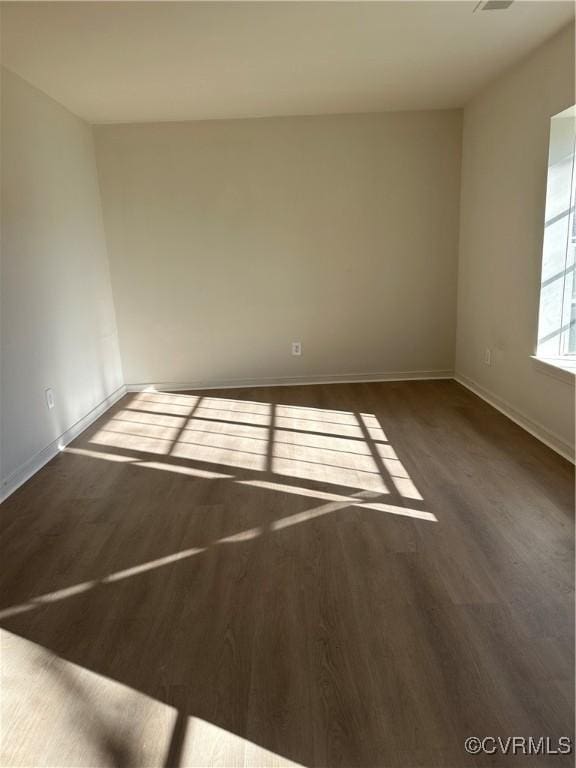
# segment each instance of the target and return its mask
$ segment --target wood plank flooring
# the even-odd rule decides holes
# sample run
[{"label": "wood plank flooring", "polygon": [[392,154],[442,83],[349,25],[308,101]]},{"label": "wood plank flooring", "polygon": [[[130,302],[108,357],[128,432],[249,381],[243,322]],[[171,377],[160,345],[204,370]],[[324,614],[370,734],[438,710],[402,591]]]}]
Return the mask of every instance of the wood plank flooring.
[{"label": "wood plank flooring", "polygon": [[574,467],[455,382],[436,381],[128,395],[2,505],[2,561],[0,619],[2,643],[3,766],[114,766],[121,768],[200,766],[386,766],[392,768],[573,765],[573,756],[466,755],[466,736],[574,736]]}]

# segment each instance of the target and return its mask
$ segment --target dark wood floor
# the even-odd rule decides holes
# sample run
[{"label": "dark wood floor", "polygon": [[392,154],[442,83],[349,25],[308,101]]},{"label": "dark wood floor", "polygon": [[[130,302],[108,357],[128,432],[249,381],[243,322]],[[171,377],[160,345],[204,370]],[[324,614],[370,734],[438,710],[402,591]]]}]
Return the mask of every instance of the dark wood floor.
[{"label": "dark wood floor", "polygon": [[573,551],[574,470],[571,465],[453,381],[274,388],[198,393],[128,395],[2,505],[2,620],[4,688],[4,766],[112,766],[271,765],[427,767],[573,765],[573,757],[466,756],[466,736],[574,736]]}]

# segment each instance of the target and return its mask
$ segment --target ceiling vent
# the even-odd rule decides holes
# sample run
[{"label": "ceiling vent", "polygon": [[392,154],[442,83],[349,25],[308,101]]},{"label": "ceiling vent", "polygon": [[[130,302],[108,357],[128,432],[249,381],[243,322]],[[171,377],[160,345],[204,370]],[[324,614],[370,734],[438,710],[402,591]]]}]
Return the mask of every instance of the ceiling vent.
[{"label": "ceiling vent", "polygon": [[481,0],[474,9],[474,12],[479,10],[483,11],[487,11],[504,10],[509,8],[512,4],[514,0]]}]

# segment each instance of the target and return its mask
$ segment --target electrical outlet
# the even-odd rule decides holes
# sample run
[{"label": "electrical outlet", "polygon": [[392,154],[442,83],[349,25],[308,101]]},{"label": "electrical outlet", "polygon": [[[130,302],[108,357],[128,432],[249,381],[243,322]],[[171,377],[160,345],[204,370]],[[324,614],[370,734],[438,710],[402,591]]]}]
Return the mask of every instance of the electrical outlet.
[{"label": "electrical outlet", "polygon": [[489,347],[485,349],[484,357],[484,361],[485,365],[490,366],[492,365],[492,351]]},{"label": "electrical outlet", "polygon": [[295,356],[301,356],[302,354],[302,346],[300,341],[296,341],[292,342],[292,355]]},{"label": "electrical outlet", "polygon": [[54,394],[52,389],[48,387],[45,391],[46,404],[47,404],[48,409],[53,409],[55,406]]}]

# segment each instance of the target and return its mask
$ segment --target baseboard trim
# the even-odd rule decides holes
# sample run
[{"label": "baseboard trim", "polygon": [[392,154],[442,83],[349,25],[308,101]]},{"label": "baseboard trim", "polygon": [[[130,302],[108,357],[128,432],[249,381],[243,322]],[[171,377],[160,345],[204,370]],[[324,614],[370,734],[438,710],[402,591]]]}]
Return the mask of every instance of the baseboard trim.
[{"label": "baseboard trim", "polygon": [[574,447],[564,441],[560,436],[546,428],[540,423],[532,419],[514,407],[508,402],[483,387],[476,382],[460,373],[456,373],[453,377],[456,381],[489,404],[564,458],[575,464],[575,452]]},{"label": "baseboard trim", "polygon": [[496,409],[550,448],[572,463],[575,463],[575,449],[560,437],[512,406],[512,405],[464,375],[448,370],[417,371],[301,377],[285,377],[264,379],[200,380],[188,383],[136,384],[123,385],[112,393],[52,442],[37,453],[1,482],[0,503],[4,501],[78,436],[128,392],[157,391],[187,391],[201,389],[230,389],[350,383],[371,383],[401,381],[440,380],[453,379]]},{"label": "baseboard trim", "polygon": [[327,384],[362,383],[373,383],[391,381],[450,379],[454,378],[454,372],[450,370],[433,370],[429,371],[412,371],[377,373],[341,374],[309,376],[285,377],[250,379],[210,379],[185,382],[140,383],[126,384],[127,392],[158,391],[182,391],[224,389],[259,388],[278,386],[301,386]]},{"label": "baseboard trim", "polygon": [[126,394],[126,387],[122,385],[92,409],[51,443],[39,451],[1,482],[0,503],[4,501],[54,457],[67,445],[85,430],[98,418],[110,408],[122,397]]}]

